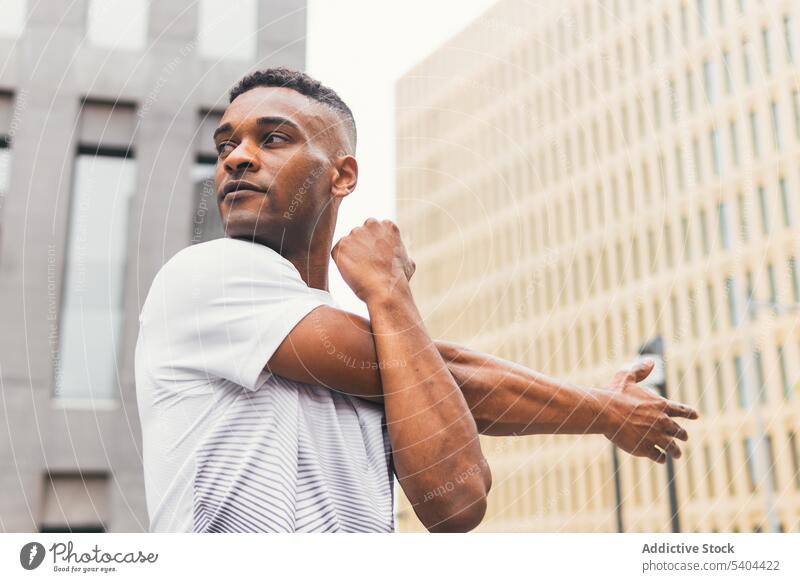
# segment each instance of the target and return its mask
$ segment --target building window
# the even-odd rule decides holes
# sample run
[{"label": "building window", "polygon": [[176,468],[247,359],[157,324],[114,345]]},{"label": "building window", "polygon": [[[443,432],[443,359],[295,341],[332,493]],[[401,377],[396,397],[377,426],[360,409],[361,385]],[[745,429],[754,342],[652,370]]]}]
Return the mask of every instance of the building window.
[{"label": "building window", "polygon": [[720,202],[718,205],[718,214],[719,232],[720,242],[723,249],[730,249],[732,245],[729,225],[728,210],[728,205],[724,202]]},{"label": "building window", "polygon": [[738,145],[737,125],[736,120],[731,120],[729,124],[729,130],[731,146],[731,152],[733,161],[736,166],[739,166],[740,162],[739,148]]},{"label": "building window", "polygon": [[752,83],[753,78],[752,73],[751,47],[752,45],[750,41],[746,40],[742,42],[741,47],[744,71],[745,80],[748,85]]},{"label": "building window", "polygon": [[147,34],[148,0],[90,0],[88,11],[87,34],[88,41],[91,45],[113,49],[130,50],[139,50],[145,47]]},{"label": "building window", "polygon": [[721,151],[719,141],[719,135],[717,129],[712,129],[709,134],[710,140],[711,151],[713,171],[716,176],[720,176],[722,171],[722,166]]},{"label": "building window", "polygon": [[706,97],[709,104],[715,104],[717,96],[716,85],[713,67],[713,63],[706,59],[703,64],[703,74]]},{"label": "building window", "polygon": [[756,476],[755,457],[755,447],[752,438],[746,437],[743,442],[746,458],[746,463],[748,482],[750,492],[754,493],[756,489],[756,485],[757,481]]},{"label": "building window", "polygon": [[792,460],[792,464],[794,471],[794,477],[795,487],[800,491],[800,449],[798,446],[796,433],[794,431],[790,431],[788,435],[789,446],[789,450]]},{"label": "building window", "polygon": [[766,403],[766,388],[763,363],[763,357],[761,351],[754,351],[753,356],[756,373],[759,402]]},{"label": "building window", "polygon": [[710,243],[707,220],[707,214],[705,209],[701,209],[699,215],[701,231],[701,236],[704,254],[708,255],[710,251]]},{"label": "building window", "polygon": [[0,37],[15,37],[21,35],[24,29],[27,10],[27,0],[5,0],[0,3],[0,9],[2,12],[2,18],[0,18]]},{"label": "building window", "polygon": [[729,314],[729,322],[732,327],[736,327],[739,324],[735,293],[735,285],[733,277],[726,277],[726,289]]},{"label": "building window", "polygon": [[757,116],[755,111],[750,111],[749,116],[750,129],[751,137],[751,148],[752,154],[754,158],[758,158],[760,154],[759,138],[758,131]]},{"label": "building window", "polygon": [[254,59],[256,55],[258,14],[257,13],[257,0],[201,0],[199,4],[199,51],[202,56],[209,59],[228,59],[247,60]]},{"label": "building window", "polygon": [[736,379],[737,394],[739,407],[742,409],[746,408],[747,402],[747,397],[745,387],[745,382],[743,361],[741,356],[737,355],[734,359],[734,363]]},{"label": "building window", "polygon": [[128,221],[135,188],[136,165],[129,141],[135,127],[135,114],[133,106],[87,104],[83,108],[80,121],[80,143],[74,169],[74,179],[59,331],[59,365],[56,370],[55,397],[62,401],[89,401],[93,404],[117,399],[119,392],[118,355],[123,336],[125,276],[127,252]]},{"label": "building window", "polygon": [[793,294],[793,299],[795,303],[800,303],[800,278],[798,277],[798,273],[797,262],[796,257],[790,257],[789,262],[790,278],[791,278]]},{"label": "building window", "polygon": [[742,242],[746,242],[749,238],[748,213],[744,196],[741,192],[738,195],[738,209],[740,224],[740,234]]},{"label": "building window", "polygon": [[791,383],[789,378],[784,348],[781,344],[777,348],[777,352],[779,368],[780,373],[784,399],[788,400],[791,392]]},{"label": "building window", "polygon": [[698,18],[699,29],[702,35],[705,36],[708,34],[708,22],[706,8],[706,0],[697,0]]},{"label": "building window", "polygon": [[711,327],[712,331],[717,331],[717,321],[716,304],[714,292],[714,289],[711,283],[708,283],[706,288],[709,313],[709,318],[711,323]]},{"label": "building window", "polygon": [[780,121],[779,109],[776,101],[772,101],[770,107],[771,120],[772,128],[773,144],[776,149],[780,149],[782,145]]},{"label": "building window", "polygon": [[102,533],[106,531],[111,512],[110,478],[106,473],[53,473],[45,476],[43,506],[38,530],[42,533]]},{"label": "building window", "polygon": [[736,492],[731,451],[730,443],[726,440],[723,444],[723,454],[725,465],[726,478],[728,489],[729,496],[734,496]]},{"label": "building window", "polygon": [[789,198],[788,189],[785,178],[781,177],[779,180],[779,188],[781,195],[782,206],[784,218],[784,225],[787,227],[791,226],[792,222],[792,217],[791,202]]},{"label": "building window", "polygon": [[759,202],[761,217],[762,229],[762,233],[766,236],[769,232],[769,217],[768,208],[765,189],[764,186],[759,186],[758,191]]},{"label": "building window", "polygon": [[762,42],[764,62],[765,71],[769,74],[772,72],[772,61],[771,38],[768,28],[763,28],[761,36],[762,36]]},{"label": "building window", "polygon": [[730,59],[730,52],[727,50],[725,50],[722,55],[722,62],[725,81],[725,86],[726,94],[730,94],[732,90],[732,75]]},{"label": "building window", "polygon": [[792,94],[792,101],[794,113],[795,131],[797,139],[800,140],[800,90],[794,90]]},{"label": "building window", "polygon": [[785,16],[783,19],[783,25],[786,55],[787,63],[794,63],[796,56],[796,35],[792,16]]},{"label": "building window", "polygon": [[727,396],[726,385],[724,380],[721,362],[717,360],[714,365],[716,384],[718,405],[720,411],[724,411],[727,406]]}]

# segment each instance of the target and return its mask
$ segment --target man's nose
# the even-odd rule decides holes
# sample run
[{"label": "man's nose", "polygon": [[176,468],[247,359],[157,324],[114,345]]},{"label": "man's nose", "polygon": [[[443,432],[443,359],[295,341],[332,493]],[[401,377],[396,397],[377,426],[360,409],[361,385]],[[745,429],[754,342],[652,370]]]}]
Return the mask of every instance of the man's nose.
[{"label": "man's nose", "polygon": [[246,171],[258,171],[258,156],[248,144],[244,143],[240,143],[225,159],[225,168],[228,173],[233,174],[240,173]]}]

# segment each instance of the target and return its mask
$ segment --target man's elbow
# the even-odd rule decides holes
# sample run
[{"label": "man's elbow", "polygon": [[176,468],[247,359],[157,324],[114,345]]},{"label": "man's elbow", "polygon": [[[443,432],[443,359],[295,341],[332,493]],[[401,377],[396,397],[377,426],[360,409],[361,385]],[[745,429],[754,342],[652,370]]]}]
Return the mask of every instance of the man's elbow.
[{"label": "man's elbow", "polygon": [[487,503],[486,496],[482,496],[471,503],[466,507],[460,507],[454,510],[444,519],[430,525],[426,524],[427,529],[433,533],[463,533],[468,532],[476,528],[482,521],[485,515],[487,507]]},{"label": "man's elbow", "polygon": [[436,513],[440,517],[425,524],[429,531],[435,533],[461,533],[471,531],[481,523],[485,516],[487,509],[487,497],[491,487],[492,481],[490,469],[486,461],[482,460],[480,464],[476,466],[477,472],[448,495],[441,499]]}]

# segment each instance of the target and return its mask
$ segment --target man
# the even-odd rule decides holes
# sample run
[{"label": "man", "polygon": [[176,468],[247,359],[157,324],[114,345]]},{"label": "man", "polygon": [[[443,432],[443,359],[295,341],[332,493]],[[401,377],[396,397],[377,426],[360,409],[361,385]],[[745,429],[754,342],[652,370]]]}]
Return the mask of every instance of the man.
[{"label": "man", "polygon": [[[141,421],[147,502],[152,531],[393,531],[392,486],[395,474],[423,524],[431,531],[469,531],[483,519],[492,479],[477,434],[501,435],[602,433],[627,452],[661,462],[681,454],[675,439],[687,440],[687,433],[671,417],[696,418],[697,412],[683,404],[667,401],[636,384],[649,374],[652,363],[619,372],[606,389],[581,389],[549,378],[519,365],[429,338],[408,285],[415,268],[393,223],[371,219],[331,247],[339,204],[357,186],[356,131],[352,114],[336,93],[304,74],[279,67],[245,76],[231,91],[229,105],[214,136],[217,151],[216,190],[227,237],[186,248],[170,259],[155,277],[140,316],[140,334],[136,349],[136,384]],[[328,268],[331,255],[348,285],[368,307],[369,321],[339,309],[328,292]]]}]

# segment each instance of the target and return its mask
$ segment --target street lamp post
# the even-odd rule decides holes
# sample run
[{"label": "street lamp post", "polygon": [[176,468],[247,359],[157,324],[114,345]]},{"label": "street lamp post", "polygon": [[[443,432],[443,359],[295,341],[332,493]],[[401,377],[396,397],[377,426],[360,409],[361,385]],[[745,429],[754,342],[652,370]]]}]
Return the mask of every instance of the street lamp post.
[{"label": "street lamp post", "polygon": [[[655,391],[663,398],[667,398],[667,389],[663,338],[659,335],[643,344],[639,350],[640,360],[653,360],[655,365],[651,373],[641,384]],[[679,511],[675,481],[675,469],[672,457],[667,455],[666,464],[671,527],[673,533],[681,532],[680,527]]]}]

